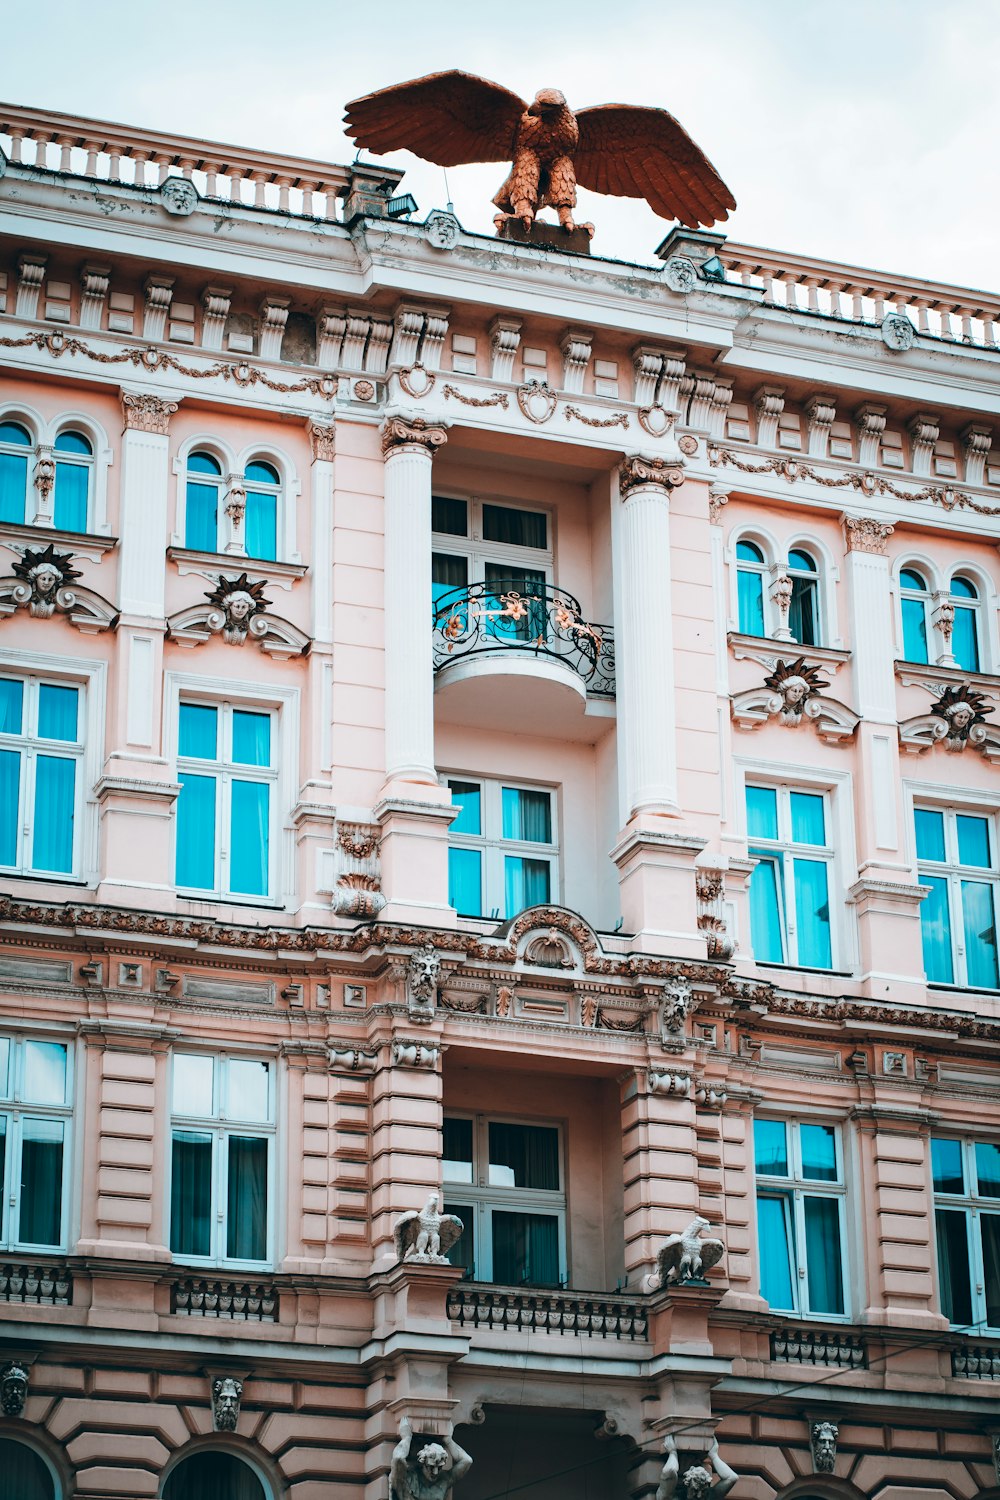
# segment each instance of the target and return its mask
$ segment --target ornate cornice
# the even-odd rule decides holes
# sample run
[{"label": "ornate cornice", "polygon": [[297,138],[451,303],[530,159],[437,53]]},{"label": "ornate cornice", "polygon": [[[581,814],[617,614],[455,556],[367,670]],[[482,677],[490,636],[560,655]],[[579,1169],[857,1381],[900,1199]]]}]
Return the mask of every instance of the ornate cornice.
[{"label": "ornate cornice", "polygon": [[660,489],[668,493],[683,484],[685,476],[682,463],[676,460],[671,461],[664,458],[638,454],[625,457],[619,468],[619,483],[622,500],[627,499],[632,492],[640,488],[652,487]]},{"label": "ornate cornice", "polygon": [[178,410],[178,402],[165,399],[149,393],[134,392],[123,390],[121,394],[124,428],[164,436],[168,435],[170,419]]},{"label": "ornate cornice", "polygon": [[893,524],[881,522],[874,518],[844,514],[843,519],[847,550],[883,556],[887,555],[887,543],[895,528]]},{"label": "ornate cornice", "polygon": [[390,415],[386,417],[381,429],[382,456],[387,457],[399,451],[420,451],[432,458],[435,452],[447,442],[447,430],[443,423],[417,416]]}]

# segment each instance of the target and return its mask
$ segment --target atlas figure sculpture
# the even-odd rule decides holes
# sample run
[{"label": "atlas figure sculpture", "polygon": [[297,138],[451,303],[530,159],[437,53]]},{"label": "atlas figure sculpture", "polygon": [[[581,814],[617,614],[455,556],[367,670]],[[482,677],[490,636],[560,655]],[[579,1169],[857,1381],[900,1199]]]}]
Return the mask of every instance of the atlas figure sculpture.
[{"label": "atlas figure sculpture", "polygon": [[487,161],[512,161],[510,173],[495,197],[497,229],[513,218],[529,231],[540,208],[553,207],[567,233],[579,227],[592,235],[593,225],[575,225],[576,185],[610,195],[644,198],[658,215],[694,227],[714,224],[736,206],[734,198],[708,159],[673,116],[659,108],[609,104],[573,113],[559,89],[540,89],[531,105],[500,85],[458,70],[429,75],[364,96],[346,106],[346,131],[357,145],[377,153],[404,149],[444,167]]},{"label": "atlas figure sculpture", "polygon": [[472,1468],[472,1458],[448,1436],[441,1442],[426,1443],[414,1457],[411,1453],[413,1431],[409,1418],[403,1417],[400,1423],[400,1440],[393,1452],[390,1469],[390,1493],[393,1500],[449,1500],[453,1486]]},{"label": "atlas figure sculpture", "polygon": [[665,1461],[654,1500],[682,1500],[705,1500],[708,1496],[720,1500],[732,1490],[740,1476],[720,1457],[717,1440],[713,1441],[705,1460],[710,1466],[715,1476],[714,1480],[702,1464],[694,1464],[681,1476],[679,1457],[673,1435],[668,1435],[664,1441]]}]

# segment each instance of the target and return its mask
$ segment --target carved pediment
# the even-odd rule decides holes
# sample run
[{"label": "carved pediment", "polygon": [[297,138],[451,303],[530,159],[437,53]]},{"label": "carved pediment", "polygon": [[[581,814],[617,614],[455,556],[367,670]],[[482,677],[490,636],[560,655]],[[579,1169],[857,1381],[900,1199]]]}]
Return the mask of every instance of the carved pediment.
[{"label": "carved pediment", "polygon": [[225,610],[207,601],[176,613],[167,620],[169,638],[181,646],[196,647],[218,634],[231,645],[243,646],[248,639],[258,643],[262,649],[279,660],[307,654],[311,646],[311,638],[290,622],[266,610],[260,611],[247,618],[244,629],[234,630]]},{"label": "carved pediment", "polygon": [[839,743],[854,736],[860,717],[840,701],[818,694],[808,694],[797,704],[790,705],[787,695],[764,685],[733,696],[731,703],[732,719],[740,729],[752,730],[773,719],[792,727],[798,726],[804,719],[813,723],[820,737],[830,743]]}]

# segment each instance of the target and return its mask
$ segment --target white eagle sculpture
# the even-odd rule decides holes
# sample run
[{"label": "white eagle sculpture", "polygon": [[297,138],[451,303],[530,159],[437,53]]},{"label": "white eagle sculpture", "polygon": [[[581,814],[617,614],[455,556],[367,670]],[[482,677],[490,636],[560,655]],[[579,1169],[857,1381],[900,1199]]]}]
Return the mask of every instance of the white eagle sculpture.
[{"label": "white eagle sculpture", "polygon": [[702,1233],[711,1227],[709,1221],[697,1215],[682,1232],[669,1235],[657,1254],[657,1270],[646,1278],[646,1290],[654,1291],[668,1285],[702,1277],[707,1270],[719,1263],[725,1251],[724,1243],[716,1238],[702,1239]]},{"label": "white eagle sculpture", "polygon": [[399,1260],[419,1264],[446,1264],[448,1251],[462,1235],[465,1225],[456,1215],[439,1213],[440,1194],[431,1192],[422,1210],[405,1212],[395,1221],[393,1229],[396,1252]]}]

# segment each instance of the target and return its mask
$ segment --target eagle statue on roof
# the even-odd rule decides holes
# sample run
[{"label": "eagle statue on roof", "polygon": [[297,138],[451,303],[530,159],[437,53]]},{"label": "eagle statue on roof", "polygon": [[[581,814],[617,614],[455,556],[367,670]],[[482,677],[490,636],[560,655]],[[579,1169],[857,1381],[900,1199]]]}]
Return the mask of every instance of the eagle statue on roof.
[{"label": "eagle statue on roof", "polygon": [[[644,198],[658,215],[692,227],[713,225],[736,207],[735,199],[703,152],[671,114],[660,108],[610,104],[572,112],[559,89],[541,88],[530,105],[510,90],[480,77],[454,70],[430,75],[363,96],[346,106],[345,130],[358,146],[376,153],[405,149],[443,167],[487,161],[512,161],[511,171],[494,199],[498,232],[509,219],[518,220],[527,233],[540,209],[554,207],[564,230],[575,230],[576,185],[610,195]],[[591,235],[594,226],[581,225]]]}]

